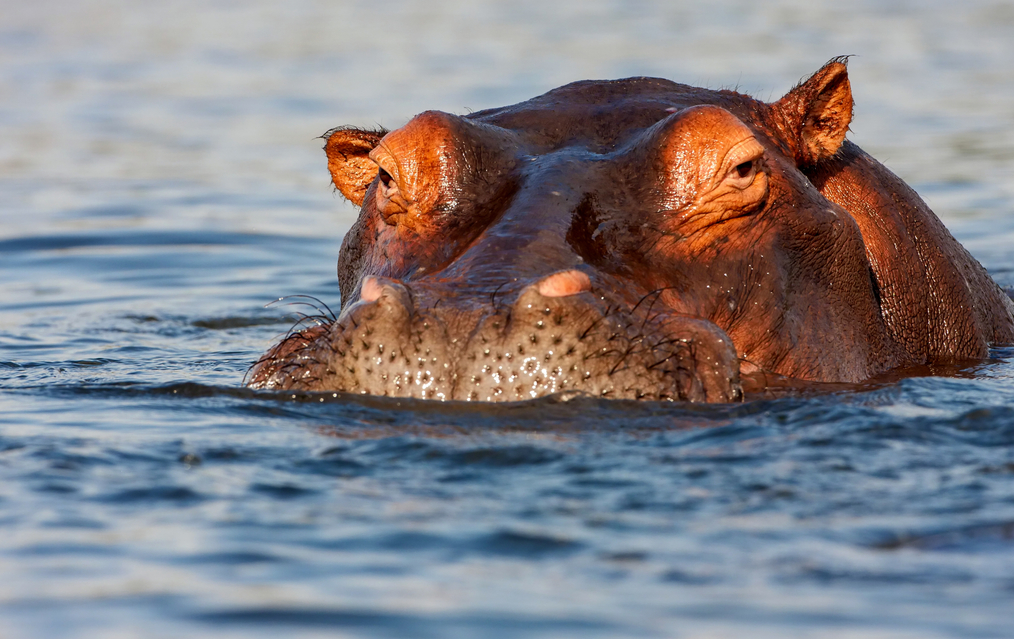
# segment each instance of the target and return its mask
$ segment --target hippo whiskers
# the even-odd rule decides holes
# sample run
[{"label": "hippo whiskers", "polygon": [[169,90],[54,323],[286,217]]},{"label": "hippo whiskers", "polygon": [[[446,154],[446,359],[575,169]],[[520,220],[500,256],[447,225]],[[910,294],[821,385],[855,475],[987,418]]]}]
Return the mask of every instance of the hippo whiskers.
[{"label": "hippo whiskers", "polygon": [[516,401],[571,390],[609,398],[727,402],[742,399],[741,375],[755,384],[771,375],[818,382],[857,382],[899,367],[987,357],[989,345],[1014,343],[1014,303],[950,234],[914,191],[846,138],[853,106],[845,59],[834,59],[772,104],[732,91],[714,91],[652,78],[575,82],[520,104],[462,115],[426,111],[392,132],[341,127],[327,132],[325,149],[334,186],[362,210],[345,238],[337,261],[342,311],[290,334],[253,366],[246,381],[253,388],[335,391],[443,400]]}]

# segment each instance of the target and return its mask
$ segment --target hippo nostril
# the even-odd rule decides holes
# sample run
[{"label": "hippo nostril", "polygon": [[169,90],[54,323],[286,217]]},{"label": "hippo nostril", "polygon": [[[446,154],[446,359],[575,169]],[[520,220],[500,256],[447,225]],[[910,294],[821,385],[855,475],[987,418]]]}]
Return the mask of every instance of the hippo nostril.
[{"label": "hippo nostril", "polygon": [[414,306],[411,294],[407,287],[398,280],[370,275],[363,278],[360,288],[359,300],[345,307],[338,318],[340,324],[357,309],[376,304],[386,309],[398,309],[397,314],[404,317],[410,316],[413,312]]},{"label": "hippo nostril", "polygon": [[407,286],[399,280],[390,278],[370,275],[364,278],[360,288],[360,296],[361,300],[368,303],[377,302],[384,298],[410,311],[413,307],[412,297]]},{"label": "hippo nostril", "polygon": [[367,302],[374,302],[379,298],[383,291],[383,285],[377,277],[371,275],[364,278],[361,285],[360,292],[360,299]]},{"label": "hippo nostril", "polygon": [[575,268],[555,273],[541,280],[536,287],[539,293],[546,297],[564,297],[588,291],[591,289],[590,277],[585,273]]}]

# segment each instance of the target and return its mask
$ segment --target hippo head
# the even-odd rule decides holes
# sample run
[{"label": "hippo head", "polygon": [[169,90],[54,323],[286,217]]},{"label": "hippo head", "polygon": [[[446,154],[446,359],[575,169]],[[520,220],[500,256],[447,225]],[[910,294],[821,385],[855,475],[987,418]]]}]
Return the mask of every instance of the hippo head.
[{"label": "hippo head", "polygon": [[[406,397],[492,401],[522,400],[567,390],[612,398],[729,401],[742,397],[740,376],[770,373],[806,380],[859,381],[889,368],[928,359],[932,340],[909,336],[902,296],[907,273],[896,264],[910,259],[892,232],[906,235],[907,217],[936,219],[907,187],[845,139],[853,106],[844,61],[837,58],[775,103],[764,103],[732,91],[714,91],[648,78],[573,83],[523,103],[459,116],[429,110],[392,132],[339,128],[329,132],[325,149],[334,185],[362,211],[343,242],[337,265],[343,308],[338,319],[291,333],[252,368],[248,383],[257,388],[340,391]],[[977,316],[965,321],[981,333],[970,350],[980,357],[992,335],[974,323]],[[876,175],[848,178],[857,162]]]}]

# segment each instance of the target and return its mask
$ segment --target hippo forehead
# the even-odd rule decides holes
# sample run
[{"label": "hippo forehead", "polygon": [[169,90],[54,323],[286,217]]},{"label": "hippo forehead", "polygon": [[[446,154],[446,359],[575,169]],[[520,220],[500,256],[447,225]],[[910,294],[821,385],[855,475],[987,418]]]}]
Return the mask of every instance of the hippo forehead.
[{"label": "hippo forehead", "polygon": [[674,112],[696,105],[714,105],[728,110],[757,132],[766,133],[771,129],[766,122],[768,112],[767,105],[732,91],[714,91],[657,78],[636,77],[618,80],[574,82],[522,103],[471,113],[466,118],[516,131],[534,153],[544,153],[565,147],[581,147],[599,153],[610,152],[637,137],[646,129]]}]

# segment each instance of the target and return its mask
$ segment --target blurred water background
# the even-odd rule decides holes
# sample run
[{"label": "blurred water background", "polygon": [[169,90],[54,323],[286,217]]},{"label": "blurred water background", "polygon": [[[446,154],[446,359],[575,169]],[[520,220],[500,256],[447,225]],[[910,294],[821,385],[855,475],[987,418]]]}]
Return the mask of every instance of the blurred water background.
[{"label": "blurred water background", "polygon": [[291,308],[262,306],[280,295],[308,293],[338,307],[334,265],[340,241],[356,212],[332,192],[318,135],[338,124],[395,128],[423,109],[463,112],[518,102],[573,80],[650,75],[774,99],[833,56],[847,54],[857,107],[850,138],[906,179],[1003,285],[1014,285],[1014,9],[1008,1],[606,1],[199,1],[2,0],[0,18],[0,637],[613,637],[1014,637],[1014,350],[997,349],[992,360],[948,377],[921,377],[857,391],[714,407],[547,400],[504,409],[254,394],[239,388],[245,370],[292,322]]}]

